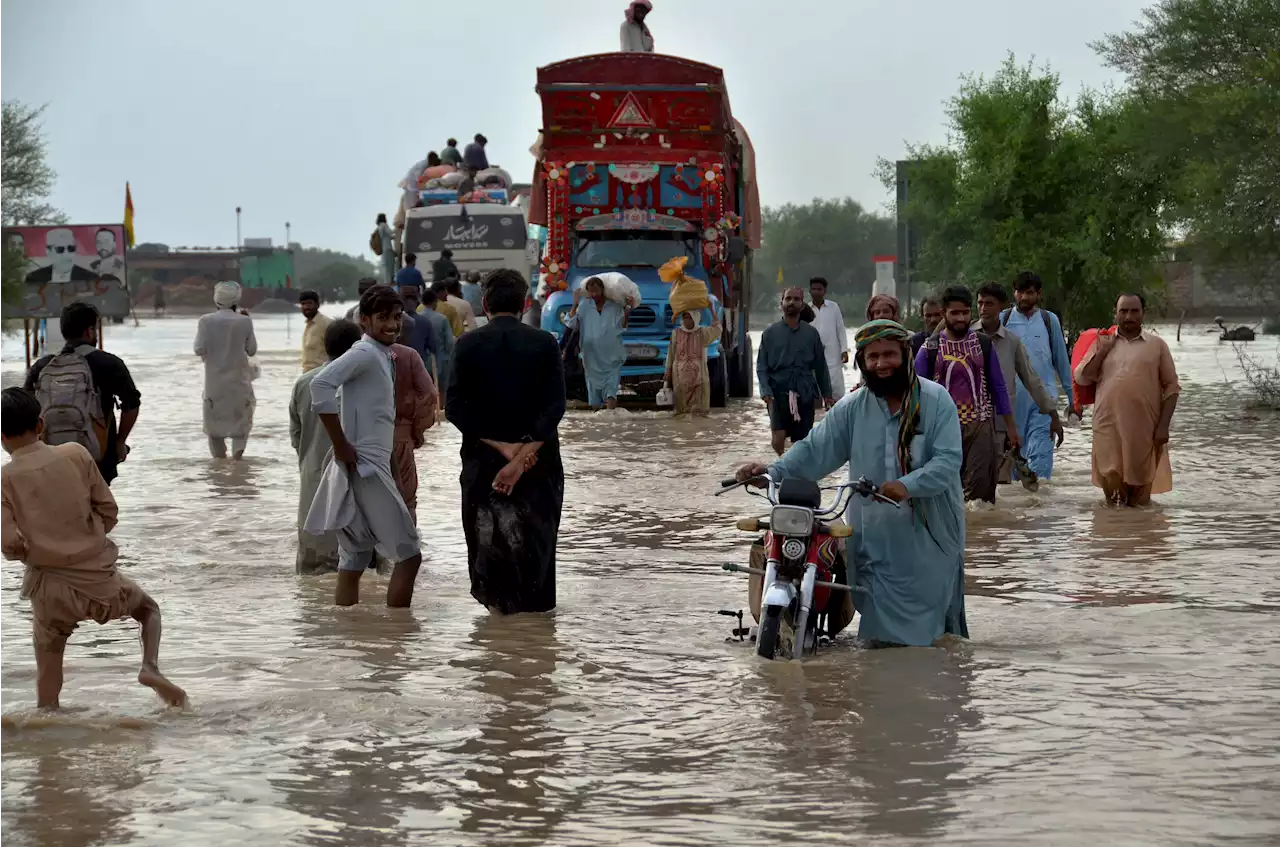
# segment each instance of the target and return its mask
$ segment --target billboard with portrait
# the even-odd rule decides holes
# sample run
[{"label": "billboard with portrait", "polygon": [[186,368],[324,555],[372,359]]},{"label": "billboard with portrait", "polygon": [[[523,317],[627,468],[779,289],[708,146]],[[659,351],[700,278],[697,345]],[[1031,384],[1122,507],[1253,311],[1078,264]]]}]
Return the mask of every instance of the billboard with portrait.
[{"label": "billboard with portrait", "polygon": [[127,285],[124,227],[120,224],[100,225],[6,226],[1,233],[6,249],[20,249],[26,258],[24,273],[26,289],[22,302],[15,307],[15,317],[57,318],[65,305],[77,301],[89,302],[105,317],[123,317],[129,315],[130,303]]}]

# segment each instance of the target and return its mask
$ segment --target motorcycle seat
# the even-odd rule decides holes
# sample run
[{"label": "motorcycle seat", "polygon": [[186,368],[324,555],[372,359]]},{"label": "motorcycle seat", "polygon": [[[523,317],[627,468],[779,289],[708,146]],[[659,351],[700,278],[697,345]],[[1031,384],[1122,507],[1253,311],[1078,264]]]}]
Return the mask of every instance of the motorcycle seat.
[{"label": "motorcycle seat", "polygon": [[815,509],[819,509],[821,505],[821,492],[817,483],[809,480],[794,478],[787,478],[782,481],[779,487],[777,496],[779,505],[789,505]]}]

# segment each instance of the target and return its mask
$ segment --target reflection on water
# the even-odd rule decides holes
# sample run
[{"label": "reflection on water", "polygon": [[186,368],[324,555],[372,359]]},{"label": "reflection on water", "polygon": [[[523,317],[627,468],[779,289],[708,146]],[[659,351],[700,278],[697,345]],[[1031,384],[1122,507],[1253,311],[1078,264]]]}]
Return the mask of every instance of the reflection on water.
[{"label": "reflection on water", "polygon": [[[732,621],[715,612],[745,606],[745,581],[719,570],[724,561],[745,561],[747,539],[732,529],[734,518],[759,511],[746,497],[711,498],[715,483],[737,460],[769,456],[764,410],[743,402],[706,420],[674,420],[662,413],[570,414],[562,429],[567,476],[556,614],[493,619],[470,598],[458,502],[458,434],[445,424],[419,453],[421,525],[428,549],[412,611],[331,607],[333,576],[302,580],[293,576],[297,472],[287,433],[287,399],[297,368],[298,319],[263,318],[255,429],[246,462],[210,460],[200,428],[200,368],[188,351],[195,321],[178,319],[108,329],[108,347],[126,358],[144,395],[133,451],[119,478],[121,566],[159,599],[165,615],[164,666],[195,702],[189,714],[164,713],[136,683],[137,629],[122,623],[81,628],[67,651],[67,713],[51,720],[35,713],[28,605],[19,599],[20,569],[0,571],[3,673],[3,838],[15,844],[507,844],[1048,843],[1275,843],[1279,828],[1280,579],[1276,416],[1243,411],[1232,357],[1195,332],[1172,344],[1184,388],[1172,441],[1176,490],[1143,510],[1110,509],[1090,485],[1088,428],[1069,431],[1052,481],[1035,494],[1003,487],[998,509],[970,513],[967,576],[972,642],[943,649],[858,651],[850,636],[805,664],[757,662],[748,645],[725,642]],[[4,385],[21,379],[21,361],[4,363]],[[381,597],[383,578],[368,573],[365,597]]]}]

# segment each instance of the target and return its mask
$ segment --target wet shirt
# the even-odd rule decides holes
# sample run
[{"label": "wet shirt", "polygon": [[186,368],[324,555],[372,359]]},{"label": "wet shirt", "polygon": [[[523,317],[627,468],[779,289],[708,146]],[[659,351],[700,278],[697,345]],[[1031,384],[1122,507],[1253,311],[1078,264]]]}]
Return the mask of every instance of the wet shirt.
[{"label": "wet shirt", "polygon": [[381,468],[389,472],[393,445],[396,414],[394,388],[394,367],[390,348],[366,336],[343,355],[319,371],[311,383],[312,407],[317,414],[339,414],[344,436],[357,453],[357,470],[361,477],[371,476]]},{"label": "wet shirt", "polygon": [[89,452],[76,443],[51,446],[38,442],[15,451],[0,477],[3,494],[2,516],[3,556],[22,561],[45,577],[55,578],[95,601],[111,602],[121,589],[116,568],[116,547],[106,534],[117,524],[117,504]]},{"label": "wet shirt", "polygon": [[831,397],[830,376],[823,342],[817,330],[801,320],[793,330],[785,321],[777,321],[763,332],[757,359],[757,375],[761,397],[783,396],[794,391],[801,402],[812,402],[821,397]]}]

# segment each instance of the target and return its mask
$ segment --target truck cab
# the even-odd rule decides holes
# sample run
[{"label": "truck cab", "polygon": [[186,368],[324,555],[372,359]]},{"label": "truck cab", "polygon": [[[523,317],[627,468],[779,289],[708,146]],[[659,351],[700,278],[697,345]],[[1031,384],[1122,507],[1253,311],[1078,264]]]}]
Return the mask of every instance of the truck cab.
[{"label": "truck cab", "polygon": [[[652,398],[662,386],[667,352],[675,322],[668,300],[670,285],[659,280],[657,269],[674,257],[685,255],[689,260],[684,271],[690,276],[709,282],[707,271],[701,264],[700,238],[696,233],[659,231],[599,229],[574,232],[567,290],[551,292],[541,310],[541,327],[559,338],[564,338],[564,319],[573,305],[573,293],[592,277],[605,272],[618,272],[630,278],[641,291],[641,304],[632,310],[622,338],[629,354],[622,370],[623,390],[639,397]],[[720,343],[716,342],[708,350],[708,369],[711,380],[713,405],[722,405],[728,393]],[[711,309],[703,310],[702,326],[721,322],[723,311],[719,300],[712,295]]]}]

